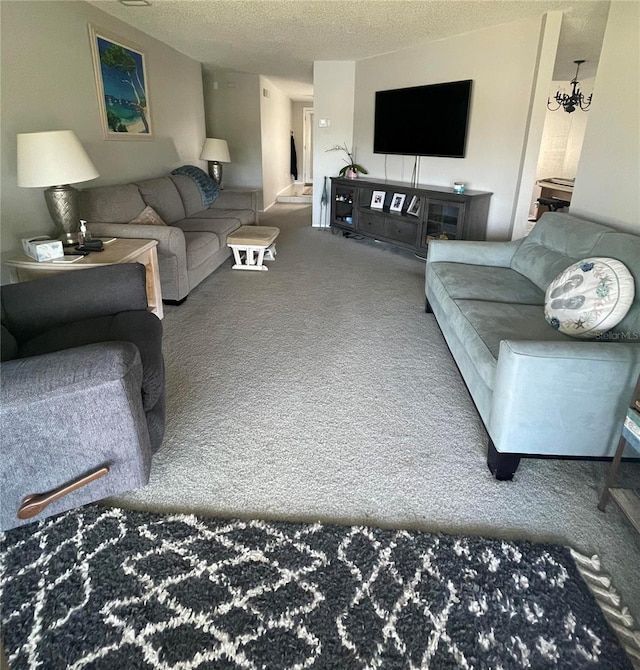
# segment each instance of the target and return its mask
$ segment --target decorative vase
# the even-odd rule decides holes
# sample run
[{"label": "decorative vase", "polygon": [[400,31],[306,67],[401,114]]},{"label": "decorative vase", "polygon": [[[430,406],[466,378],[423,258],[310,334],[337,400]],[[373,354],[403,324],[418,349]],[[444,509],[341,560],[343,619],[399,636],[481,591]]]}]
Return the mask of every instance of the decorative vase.
[{"label": "decorative vase", "polygon": [[346,177],[349,179],[357,179],[358,175],[357,171],[352,169],[348,169],[346,172]]}]

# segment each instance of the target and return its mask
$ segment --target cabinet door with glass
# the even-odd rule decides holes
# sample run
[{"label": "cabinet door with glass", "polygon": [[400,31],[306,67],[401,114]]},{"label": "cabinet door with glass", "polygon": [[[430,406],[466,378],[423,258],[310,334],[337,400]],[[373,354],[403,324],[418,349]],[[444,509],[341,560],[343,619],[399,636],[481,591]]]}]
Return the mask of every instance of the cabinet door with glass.
[{"label": "cabinet door with glass", "polygon": [[353,187],[340,185],[332,181],[331,192],[331,225],[346,229],[355,229],[356,207],[357,190]]},{"label": "cabinet door with glass", "polygon": [[462,239],[463,235],[463,225],[465,210],[465,203],[449,202],[430,199],[426,199],[421,236],[421,246],[426,247],[429,241],[439,239]]}]

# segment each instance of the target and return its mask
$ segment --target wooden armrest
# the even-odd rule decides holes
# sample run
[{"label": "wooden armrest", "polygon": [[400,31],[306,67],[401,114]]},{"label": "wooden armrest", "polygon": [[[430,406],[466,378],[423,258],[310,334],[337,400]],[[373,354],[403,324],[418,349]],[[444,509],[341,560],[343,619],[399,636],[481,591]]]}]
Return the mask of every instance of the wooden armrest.
[{"label": "wooden armrest", "polygon": [[109,467],[103,466],[94,471],[58,488],[46,493],[28,495],[23,500],[18,510],[17,515],[19,519],[29,519],[35,516],[44,510],[48,505],[66,495],[104,476],[109,473]]}]

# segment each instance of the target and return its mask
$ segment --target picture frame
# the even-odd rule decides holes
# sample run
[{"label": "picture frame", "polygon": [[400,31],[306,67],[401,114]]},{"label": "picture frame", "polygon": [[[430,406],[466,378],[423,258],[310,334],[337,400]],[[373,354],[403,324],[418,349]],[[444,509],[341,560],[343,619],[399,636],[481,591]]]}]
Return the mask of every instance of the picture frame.
[{"label": "picture frame", "polygon": [[373,209],[383,209],[386,195],[386,191],[373,191],[371,201],[370,207]]},{"label": "picture frame", "polygon": [[390,207],[390,211],[401,212],[403,207],[406,196],[406,194],[398,193],[394,193],[392,199]]},{"label": "picture frame", "polygon": [[407,209],[407,214],[413,216],[419,216],[420,210],[420,199],[418,195],[413,195],[409,205]]},{"label": "picture frame", "polygon": [[137,46],[130,44],[96,26],[89,24],[89,33],[99,113],[104,139],[131,140],[153,140],[148,81],[146,70],[144,52]]}]

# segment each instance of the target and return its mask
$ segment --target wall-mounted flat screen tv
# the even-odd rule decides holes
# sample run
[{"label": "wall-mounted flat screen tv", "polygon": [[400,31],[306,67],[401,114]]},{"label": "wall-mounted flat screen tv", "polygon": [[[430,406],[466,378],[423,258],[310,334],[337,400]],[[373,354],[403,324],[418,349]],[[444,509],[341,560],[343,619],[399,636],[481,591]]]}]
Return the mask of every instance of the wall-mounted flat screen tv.
[{"label": "wall-mounted flat screen tv", "polygon": [[374,153],[463,158],[465,154],[471,95],[472,80],[459,81],[382,91],[376,91],[375,100]]}]

